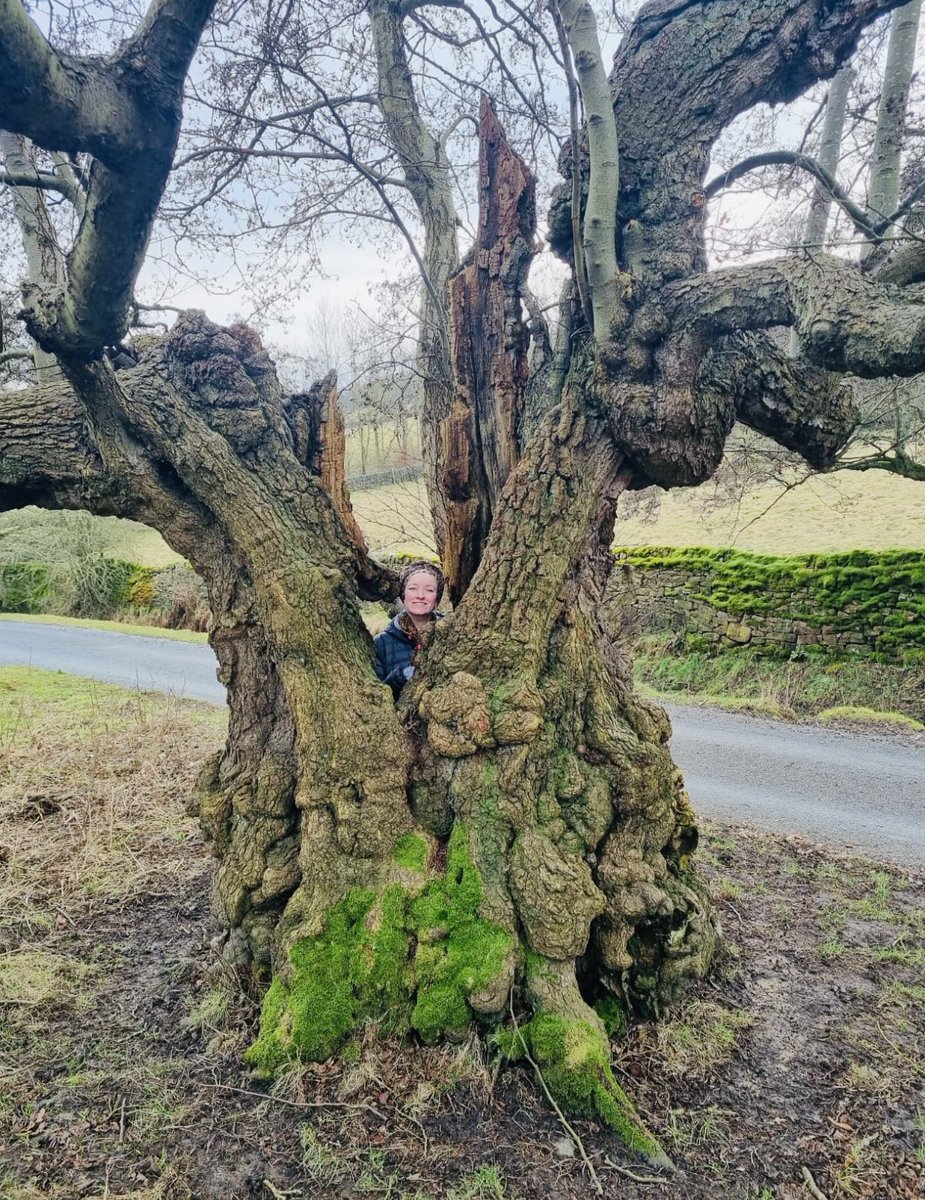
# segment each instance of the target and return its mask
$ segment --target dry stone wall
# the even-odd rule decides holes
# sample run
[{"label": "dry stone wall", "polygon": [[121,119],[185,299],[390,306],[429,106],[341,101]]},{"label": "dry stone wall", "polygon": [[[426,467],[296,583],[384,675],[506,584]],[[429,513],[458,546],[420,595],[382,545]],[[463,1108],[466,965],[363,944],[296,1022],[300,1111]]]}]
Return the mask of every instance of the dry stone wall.
[{"label": "dry stone wall", "polygon": [[849,554],[775,557],[728,550],[644,547],[615,550],[616,563],[609,596],[609,617],[614,627],[636,627],[640,632],[673,631],[683,635],[690,648],[724,650],[740,646],[778,657],[811,651],[840,656],[873,657],[884,661],[917,662],[925,660],[925,554],[917,551],[853,552]]}]

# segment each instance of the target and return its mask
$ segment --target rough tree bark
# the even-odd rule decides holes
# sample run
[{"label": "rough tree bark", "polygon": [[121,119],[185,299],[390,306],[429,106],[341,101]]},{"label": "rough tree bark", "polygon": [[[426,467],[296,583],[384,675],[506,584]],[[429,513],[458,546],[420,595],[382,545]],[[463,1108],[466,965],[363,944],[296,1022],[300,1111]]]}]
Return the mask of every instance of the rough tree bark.
[{"label": "rough tree bark", "polygon": [[[614,221],[597,212],[607,187],[595,188],[592,220],[575,221],[570,187],[552,216],[556,245],[570,262],[572,229],[583,229],[593,330],[573,297],[567,347],[557,362],[534,434],[522,445],[516,410],[522,401],[521,285],[530,247],[530,183],[484,109],[482,171],[493,181],[476,258],[455,281],[441,153],[418,122],[400,24],[409,7],[375,0],[369,11],[385,76],[380,99],[422,213],[432,204],[439,237],[425,256],[434,318],[453,294],[454,340],[437,338],[461,417],[451,438],[444,389],[431,403],[433,481],[446,515],[449,494],[446,452],[466,441],[479,455],[480,516],[474,554],[460,543],[456,612],[439,625],[398,710],[375,676],[355,596],[384,596],[394,581],[366,557],[343,484],[330,380],[306,396],[285,398],[255,334],[187,313],[128,370],[116,372],[102,351],[123,336],[130,294],[177,137],[181,82],[210,6],[156,0],[136,35],[110,60],[75,60],[49,49],[17,0],[0,0],[19,53],[0,48],[0,122],[48,147],[94,154],[86,207],[64,285],[29,288],[24,318],[34,339],[58,360],[68,389],[0,393],[0,502],[79,506],[153,523],[206,579],[214,616],[211,636],[229,692],[231,728],[225,751],[202,772],[195,800],[218,857],[214,897],[235,956],[273,973],[251,1062],[271,1071],[292,1055],[327,1058],[367,1019],[430,1040],[487,1024],[512,1056],[527,1050],[564,1107],[603,1120],[654,1163],[666,1160],[614,1078],[602,1012],[616,1004],[658,1012],[684,982],[708,968],[717,932],[690,863],[697,828],[668,748],[667,717],[637,697],[599,622],[616,506],[626,487],[698,483],[714,470],[734,419],[745,420],[824,466],[850,433],[853,412],[826,372],[913,373],[925,364],[922,306],[823,256],[706,273],[703,186],[710,144],[728,122],[758,100],[779,101],[838,69],[884,0],[683,6],[660,0],[645,7],[621,46],[612,80],[615,110],[602,102],[580,5],[559,14],[598,133],[588,141],[592,177],[620,146]],[[790,362],[762,332],[774,324],[797,326],[808,364]],[[153,94],[160,104],[152,125],[144,101]],[[513,1010],[522,1021],[516,1034],[502,1027]],[[23,103],[40,89],[46,104]]]},{"label": "rough tree bark", "polygon": [[443,468],[441,483],[447,517],[443,562],[451,599],[457,604],[466,591],[479,564],[504,484],[519,458],[525,393],[529,371],[529,338],[522,311],[523,287],[536,244],[535,182],[530,172],[510,147],[488,97],[482,97],[480,113],[479,222],[475,244],[462,267],[449,281],[449,335],[454,386],[453,408],[437,425]]}]

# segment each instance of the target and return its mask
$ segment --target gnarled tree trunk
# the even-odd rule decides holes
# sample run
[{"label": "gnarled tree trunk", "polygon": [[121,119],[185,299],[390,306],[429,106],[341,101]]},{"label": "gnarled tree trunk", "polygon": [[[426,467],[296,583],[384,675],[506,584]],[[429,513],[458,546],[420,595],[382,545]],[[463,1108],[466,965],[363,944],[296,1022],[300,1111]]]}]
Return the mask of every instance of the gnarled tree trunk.
[{"label": "gnarled tree trunk", "polygon": [[[424,329],[428,475],[441,545],[450,545],[457,607],[434,634],[398,709],[373,675],[371,646],[355,598],[394,594],[394,578],[368,559],[343,486],[331,381],[304,397],[285,398],[255,334],[187,313],[129,369],[116,373],[104,352],[124,336],[131,293],[179,135],[183,79],[214,0],[156,0],[135,34],[111,58],[74,58],[49,48],[19,0],[0,0],[0,124],[48,148],[92,156],[81,220],[63,278],[33,279],[26,289],[25,324],[39,346],[56,360],[68,386],[0,394],[0,502],[84,507],[152,523],[205,577],[214,619],[210,636],[229,692],[230,730],[225,751],[202,772],[195,800],[217,855],[215,901],[236,957],[273,973],[251,1062],[271,1071],[292,1055],[327,1058],[367,1019],[430,1040],[518,1012],[524,1023],[498,1038],[512,1055],[527,1051],[567,1110],[599,1117],[653,1162],[665,1161],[612,1075],[600,1000],[658,1012],[683,981],[707,969],[716,939],[715,921],[689,864],[697,833],[681,779],[669,756],[666,715],[637,697],[599,622],[615,508],[626,487],[696,484],[714,471],[733,421],[742,419],[824,467],[851,431],[852,408],[827,371],[912,374],[925,364],[923,311],[841,261],[819,256],[706,272],[704,188],[709,149],[724,127],[757,101],[781,102],[841,65],[862,30],[890,1],[677,4],[653,0],[624,37],[608,92],[587,4],[561,0],[558,25],[575,62],[590,129],[552,219],[553,244],[577,272],[561,351],[530,398],[532,435],[524,445],[523,273],[531,248],[531,181],[511,156],[486,105],[482,114],[485,208],[476,256],[459,275],[447,149],[420,121],[402,25],[415,3],[368,3],[381,79],[377,101],[426,233]],[[764,332],[773,325],[796,327],[806,361],[792,362]],[[32,185],[61,187],[58,179],[22,168]],[[588,201],[581,211],[582,155],[588,155]],[[39,238],[46,223],[23,216]],[[469,469],[449,457],[465,448]],[[922,270],[905,264],[899,283]]]}]

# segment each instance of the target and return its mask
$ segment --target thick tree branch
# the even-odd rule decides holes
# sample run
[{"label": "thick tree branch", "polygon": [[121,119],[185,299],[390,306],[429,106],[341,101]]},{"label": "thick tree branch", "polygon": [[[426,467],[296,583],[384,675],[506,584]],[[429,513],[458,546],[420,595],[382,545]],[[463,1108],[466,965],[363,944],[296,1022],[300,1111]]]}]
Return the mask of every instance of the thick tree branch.
[{"label": "thick tree branch", "polygon": [[[128,135],[131,128],[131,118],[124,112],[124,96],[118,82],[105,61],[62,54],[49,45],[19,0],[0,0],[0,126],[29,137],[40,145],[73,152],[84,150],[99,156]],[[105,114],[105,124],[97,118]]]},{"label": "thick tree branch", "polygon": [[663,294],[664,306],[675,328],[695,328],[708,337],[784,325],[796,327],[804,355],[820,366],[869,378],[920,373],[925,367],[925,299],[905,296],[879,285],[847,262],[823,254],[792,257],[695,276],[669,285]]},{"label": "thick tree branch", "polygon": [[772,4],[743,4],[736,0],[713,0],[708,4],[655,0],[644,7],[618,49],[611,78],[617,98],[623,150],[634,149],[638,136],[652,138],[648,156],[657,156],[660,147],[670,152],[679,140],[703,139],[708,146],[735,117],[760,102],[772,104],[793,100],[819,79],[831,77],[852,52],[863,29],[879,16],[897,7],[900,0],[835,0],[831,4],[810,0],[786,0]]},{"label": "thick tree branch", "polygon": [[[125,489],[104,462],[89,428],[85,412],[70,387],[60,379],[51,384],[21,389],[0,390],[0,511],[32,504],[48,507],[87,508],[100,513],[137,517],[141,501],[137,487]],[[120,493],[126,502],[124,508],[119,499]]]},{"label": "thick tree branch", "polygon": [[722,339],[702,360],[695,385],[697,389],[722,390],[732,398],[738,420],[800,455],[814,468],[822,470],[831,466],[852,435],[858,419],[850,388],[840,377],[808,363],[794,360],[764,334],[740,333]]},{"label": "thick tree branch", "polygon": [[0,184],[16,187],[26,187],[41,190],[57,192],[76,205],[78,201],[78,191],[72,182],[60,176],[38,171],[13,171],[0,169]]},{"label": "thick tree branch", "polygon": [[154,0],[136,35],[122,49],[116,59],[65,59],[45,43],[18,0],[0,0],[5,35],[0,55],[0,125],[27,135],[48,150],[88,150],[94,154],[85,212],[69,260],[66,286],[51,291],[33,285],[26,296],[28,328],[40,345],[55,353],[87,355],[120,340],[125,331],[131,296],[176,147],[180,125],[183,82],[198,41],[216,0]]},{"label": "thick tree branch", "polygon": [[874,277],[878,283],[902,285],[925,281],[925,242],[918,242],[899,249],[876,270]]},{"label": "thick tree branch", "polygon": [[581,146],[579,116],[579,93],[572,66],[568,41],[557,4],[552,0],[549,6],[559,40],[569,99],[570,147],[571,167],[571,222],[573,273],[584,318],[589,328],[593,328],[593,322],[581,236]]}]

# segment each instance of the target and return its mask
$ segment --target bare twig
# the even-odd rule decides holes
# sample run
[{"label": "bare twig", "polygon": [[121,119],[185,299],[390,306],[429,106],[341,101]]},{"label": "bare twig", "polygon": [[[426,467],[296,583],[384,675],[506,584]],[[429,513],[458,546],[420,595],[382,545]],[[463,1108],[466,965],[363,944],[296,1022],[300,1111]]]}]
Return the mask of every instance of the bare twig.
[{"label": "bare twig", "polygon": [[387,1120],[386,1116],[380,1111],[369,1104],[327,1101],[295,1101],[261,1092],[218,1083],[210,1083],[203,1085],[211,1089],[231,1092],[285,1106],[298,1109],[339,1109],[359,1111],[368,1111],[383,1123]]},{"label": "bare twig", "polygon": [[867,215],[851,198],[845,189],[814,159],[809,156],[791,151],[780,150],[750,156],[710,181],[704,188],[704,195],[708,200],[749,172],[769,166],[782,165],[794,166],[812,175],[827,193],[839,204],[858,231],[870,238],[875,238],[877,234],[876,226],[872,224]]},{"label": "bare twig", "polygon": [[604,1160],[608,1167],[634,1181],[642,1183],[665,1184],[668,1182],[665,1177],[659,1176],[645,1176],[635,1173],[628,1168],[615,1162],[606,1155]]}]

